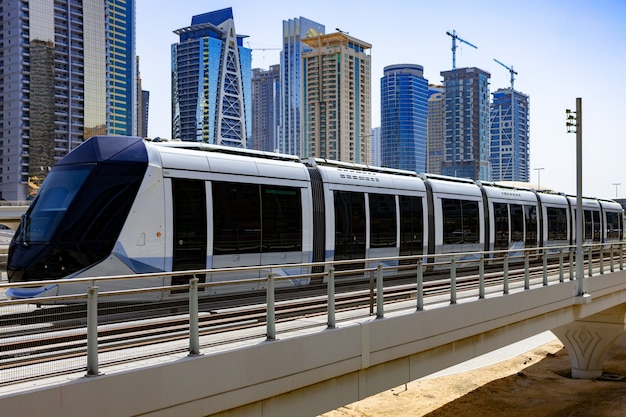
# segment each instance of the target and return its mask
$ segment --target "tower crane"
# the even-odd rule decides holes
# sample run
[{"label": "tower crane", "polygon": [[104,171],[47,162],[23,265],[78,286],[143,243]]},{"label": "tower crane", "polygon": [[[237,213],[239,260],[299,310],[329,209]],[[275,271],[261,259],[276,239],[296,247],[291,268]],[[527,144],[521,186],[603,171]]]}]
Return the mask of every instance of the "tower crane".
[{"label": "tower crane", "polygon": [[510,73],[511,90],[513,91],[514,87],[514,81],[515,77],[514,76],[518,74],[515,70],[514,72],[513,66],[510,67],[506,65],[498,60],[494,58],[494,61],[501,65],[509,71]]},{"label": "tower crane", "polygon": [[448,31],[447,30],[446,34],[452,37],[452,69],[454,70],[456,67],[456,49],[457,47],[456,42],[458,39],[458,41],[466,44],[476,49],[478,47],[469,42],[461,38],[457,35],[455,30],[453,30],[452,33]]},{"label": "tower crane", "polygon": [[265,65],[265,51],[276,50],[283,50],[280,48],[265,47],[259,48],[255,48],[251,46],[250,42],[247,42],[248,48],[252,51],[263,51],[262,60],[263,58],[263,65]]},{"label": "tower crane", "polygon": [[251,50],[259,50],[263,51],[270,50],[281,50],[281,48],[263,47],[265,48],[256,48],[252,47],[250,42],[247,42],[248,48]]}]

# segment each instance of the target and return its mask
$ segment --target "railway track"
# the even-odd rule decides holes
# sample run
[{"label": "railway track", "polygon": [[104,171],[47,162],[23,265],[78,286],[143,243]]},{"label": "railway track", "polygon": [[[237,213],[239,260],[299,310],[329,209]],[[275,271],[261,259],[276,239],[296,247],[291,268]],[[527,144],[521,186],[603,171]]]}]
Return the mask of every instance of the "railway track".
[{"label": "railway track", "polygon": [[[37,374],[24,374],[17,379],[26,380],[41,378],[56,373],[80,372],[85,369],[84,361],[76,360],[86,356],[87,350],[86,305],[29,307],[29,311],[0,315],[0,375],[11,374],[10,380],[0,376],[0,386],[16,382],[15,371],[21,368],[38,369]],[[101,365],[106,366],[167,354],[184,352],[188,348],[181,342],[173,349],[168,342],[180,342],[189,339],[188,306],[183,301],[129,305],[102,304],[99,308],[98,351],[100,355],[109,353],[111,358]],[[218,336],[230,331],[246,329],[249,338],[264,337],[266,330],[266,315],[265,292],[243,297],[239,294],[234,305],[232,297],[211,297],[200,300],[199,331],[203,341],[202,348],[213,347],[233,340]],[[284,322],[295,318],[321,316],[327,313],[326,286],[307,289],[306,294],[301,291],[281,291],[277,292],[276,322]],[[335,304],[336,312],[361,309],[373,315],[375,292],[363,279],[339,281]],[[393,278],[386,278],[384,297],[386,308],[393,308],[392,303],[416,299],[415,272]],[[429,275],[424,282],[424,298],[442,301],[450,292],[449,273]],[[478,278],[468,270],[456,279],[456,291],[475,297],[478,292]],[[483,285],[491,291],[503,291],[503,273],[486,272]],[[512,287],[524,285],[525,277],[523,269],[513,269],[508,273],[508,284]],[[542,279],[544,272],[542,265],[530,268],[530,278],[535,282]],[[148,352],[127,356],[117,353],[145,348],[152,347]],[[559,274],[559,265],[549,265],[545,273],[554,276]],[[71,363],[70,369],[46,365],[51,361]],[[168,349],[157,349],[157,345],[168,345]],[[43,368],[48,369],[47,374],[42,372]]]},{"label": "railway track", "polygon": [[[61,374],[84,371],[87,351],[87,309],[85,304],[43,306],[21,305],[20,310],[0,315],[0,386]],[[151,302],[131,305],[126,304],[100,303],[98,310],[98,354],[106,358],[101,365],[108,366],[169,354],[186,352],[189,348],[183,342],[189,339],[188,301]],[[199,299],[199,333],[202,339],[201,348],[210,348],[233,342],[232,338],[223,336],[235,330],[246,330],[244,339],[265,337],[267,312],[265,291],[250,294],[229,296],[211,296]],[[281,289],[276,292],[275,316],[278,323],[304,317],[318,317],[327,314],[328,301],[326,284],[309,286],[305,289]],[[335,306],[335,312],[359,311],[361,315],[374,315],[375,287],[362,276],[358,279],[337,279]],[[547,264],[545,271],[540,261],[529,268],[529,276],[524,275],[523,262],[513,263],[508,271],[506,289],[523,288],[528,278],[537,286],[549,275],[552,283],[561,273],[568,279],[569,265]],[[386,309],[392,310],[396,302],[417,300],[416,272],[412,271],[384,278],[383,296]],[[449,271],[425,275],[423,285],[423,296],[427,303],[440,303],[450,301],[451,283]],[[454,286],[460,298],[476,298],[479,290],[479,280],[475,268],[459,269]],[[488,293],[502,292],[505,287],[501,266],[492,270],[487,266],[482,284]],[[0,311],[5,311],[3,305],[11,302],[0,301]],[[595,260],[592,268],[599,269],[599,260]],[[51,367],[51,363],[64,365]]]}]

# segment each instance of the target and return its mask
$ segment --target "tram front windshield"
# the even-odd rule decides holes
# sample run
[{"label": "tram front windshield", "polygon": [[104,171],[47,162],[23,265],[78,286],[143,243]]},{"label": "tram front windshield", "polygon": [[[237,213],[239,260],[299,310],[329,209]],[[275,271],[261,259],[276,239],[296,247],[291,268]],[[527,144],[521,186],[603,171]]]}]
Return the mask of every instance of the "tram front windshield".
[{"label": "tram front windshield", "polygon": [[32,205],[23,218],[16,240],[25,244],[49,242],[71,203],[84,182],[92,167],[81,166],[70,169],[54,170],[48,175]]}]

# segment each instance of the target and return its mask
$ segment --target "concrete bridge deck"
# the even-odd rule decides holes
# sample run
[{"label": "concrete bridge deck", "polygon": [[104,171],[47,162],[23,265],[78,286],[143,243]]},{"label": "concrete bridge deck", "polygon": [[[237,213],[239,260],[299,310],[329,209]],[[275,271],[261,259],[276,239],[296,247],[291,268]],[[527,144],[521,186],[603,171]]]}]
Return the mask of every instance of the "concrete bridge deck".
[{"label": "concrete bridge deck", "polygon": [[602,373],[602,362],[607,349],[624,331],[626,304],[626,271],[618,271],[587,278],[587,296],[577,296],[577,281],[569,281],[535,285],[528,290],[512,288],[509,294],[488,293],[484,299],[478,299],[475,293],[459,294],[458,302],[451,305],[446,297],[431,301],[423,311],[416,311],[414,301],[387,307],[383,318],[368,317],[351,312],[338,314],[336,328],[328,329],[324,316],[304,318],[308,326],[304,331],[293,322],[278,324],[278,340],[269,341],[257,335],[243,344],[202,350],[199,356],[175,355],[131,366],[103,369],[101,376],[68,375],[49,383],[0,390],[0,408],[14,417],[40,415],[53,417],[82,415],[123,417],[128,416],[314,416],[413,380],[545,331],[552,330],[566,346],[572,359],[572,369],[574,377],[591,378]]}]

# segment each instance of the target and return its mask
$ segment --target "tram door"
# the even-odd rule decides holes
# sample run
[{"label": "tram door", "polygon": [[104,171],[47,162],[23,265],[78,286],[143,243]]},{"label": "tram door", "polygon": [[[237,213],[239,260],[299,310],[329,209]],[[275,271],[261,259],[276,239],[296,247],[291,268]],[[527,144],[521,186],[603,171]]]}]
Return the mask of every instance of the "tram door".
[{"label": "tram door", "polygon": [[[366,222],[365,199],[364,193],[334,190],[334,197],[335,225],[335,249],[334,260],[339,261],[357,259],[364,259],[366,251]],[[338,270],[359,269],[364,267],[364,262],[356,263],[337,265],[334,268]]]},{"label": "tram door", "polygon": [[[193,270],[206,268],[207,248],[207,223],[205,182],[201,180],[195,180],[172,178],[173,207],[173,262],[172,267],[173,271]],[[190,275],[172,277],[172,285],[186,284],[193,277]],[[201,282],[205,282],[205,275],[196,276]]]},{"label": "tram door", "polygon": [[494,219],[494,250],[509,250],[509,218],[508,205],[501,203],[493,203]]}]

